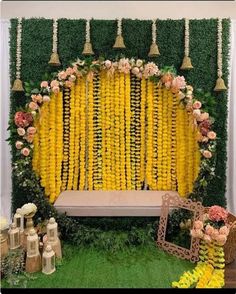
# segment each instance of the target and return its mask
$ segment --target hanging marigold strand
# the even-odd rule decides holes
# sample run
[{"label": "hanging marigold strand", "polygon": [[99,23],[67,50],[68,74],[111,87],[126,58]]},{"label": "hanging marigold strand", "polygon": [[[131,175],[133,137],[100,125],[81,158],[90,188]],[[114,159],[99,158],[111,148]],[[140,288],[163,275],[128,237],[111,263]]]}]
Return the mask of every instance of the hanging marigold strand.
[{"label": "hanging marigold strand", "polygon": [[53,203],[55,199],[56,195],[56,148],[56,134],[55,130],[56,114],[56,95],[52,93],[49,107],[49,111],[50,115],[49,126],[50,128],[49,135],[49,181],[50,197],[49,199],[51,203]]},{"label": "hanging marigold strand", "polygon": [[106,121],[107,119],[105,111],[106,111],[105,104],[106,106],[106,79],[105,72],[101,72],[101,108],[102,128],[102,188],[103,190],[107,190],[107,169],[106,150],[106,143],[107,139],[106,128]]},{"label": "hanging marigold strand", "polygon": [[65,87],[63,95],[64,105],[64,111],[63,118],[64,122],[63,137],[63,143],[64,141],[63,150],[63,156],[62,175],[62,191],[66,190],[67,185],[67,181],[69,164],[69,143],[70,123],[70,89]]},{"label": "hanging marigold strand", "polygon": [[115,124],[116,120],[115,115],[115,108],[116,104],[115,95],[115,84],[116,80],[114,75],[113,75],[109,77],[110,79],[111,100],[111,122],[110,120],[111,126],[111,190],[116,190],[116,167],[115,156],[116,152],[115,137],[116,136],[115,133],[116,129]]},{"label": "hanging marigold strand", "polygon": [[135,139],[136,133],[135,114],[135,106],[136,108],[135,99],[135,92],[136,82],[135,77],[132,73],[131,76],[131,91],[130,95],[131,105],[131,125],[130,129],[131,143],[131,152],[130,150],[131,156],[130,155],[131,161],[131,188],[132,190],[136,190],[136,181],[135,156]]},{"label": "hanging marigold strand", "polygon": [[61,176],[61,169],[63,157],[63,95],[62,91],[60,91],[57,96],[56,103],[56,197],[58,196],[61,190],[61,183],[62,185]]},{"label": "hanging marigold strand", "polygon": [[172,145],[171,154],[171,190],[176,191],[177,187],[176,186],[176,149],[177,145],[176,140],[176,119],[177,113],[176,115],[177,107],[177,99],[176,94],[173,94],[172,97],[172,110],[171,117],[172,121],[171,134],[171,147]]},{"label": "hanging marigold strand", "polygon": [[168,147],[168,104],[168,91],[165,87],[163,90],[163,114],[162,137],[162,170],[163,186],[163,190],[167,190],[167,165]]},{"label": "hanging marigold strand", "polygon": [[159,88],[157,84],[154,84],[153,106],[153,162],[152,181],[152,189],[155,190],[157,189],[157,173],[158,165],[157,156],[158,152],[157,150],[158,136],[157,132],[158,128],[158,105]]},{"label": "hanging marigold strand", "polygon": [[84,190],[85,188],[85,176],[86,170],[85,157],[86,133],[86,82],[85,77],[82,77],[81,79],[81,83],[80,102],[80,142],[79,140],[80,146],[80,171],[79,186],[79,190]]},{"label": "hanging marigold strand", "polygon": [[127,190],[131,190],[132,187],[131,182],[131,162],[130,155],[131,157],[130,149],[131,147],[130,142],[131,138],[130,137],[131,117],[130,98],[130,74],[126,74],[125,77],[125,132],[126,136],[125,141],[126,164],[125,169],[126,167],[126,176]]},{"label": "hanging marigold strand", "polygon": [[153,160],[153,82],[149,81],[148,82],[147,104],[147,158],[146,173],[147,185],[148,183],[150,189],[152,189],[152,180]]},{"label": "hanging marigold strand", "polygon": [[88,126],[88,171],[88,190],[93,190],[93,168],[94,156],[93,152],[94,140],[93,118],[94,113],[93,108],[94,107],[93,102],[93,81],[88,81]]},{"label": "hanging marigold strand", "polygon": [[163,106],[163,102],[162,104],[163,98],[163,92],[162,88],[159,88],[158,91],[157,111],[157,121],[158,119],[157,128],[157,190],[163,190],[163,182],[162,163],[162,156],[163,152],[162,145],[162,135],[163,127],[162,129],[163,123],[163,118],[162,120],[163,114],[163,109],[162,111]]},{"label": "hanging marigold strand", "polygon": [[172,115],[173,99],[173,95],[171,91],[169,89],[167,92],[167,98],[168,96],[167,103],[167,162],[166,160],[167,166],[167,190],[171,190],[172,187],[171,182],[171,170],[172,152],[172,141],[171,137],[172,135]]},{"label": "hanging marigold strand", "polygon": [[124,89],[125,83],[125,77],[124,73],[120,73],[120,78],[119,76],[120,85],[119,90],[120,90],[119,94],[120,106],[120,133],[119,131],[120,137],[120,174],[121,190],[126,190],[126,186],[125,169],[125,163],[126,159],[125,150],[125,121],[124,117],[125,111],[125,87]]},{"label": "hanging marigold strand", "polygon": [[146,96],[147,86],[147,82],[145,78],[142,78],[141,83],[141,107],[140,105],[141,110],[140,117],[141,128],[141,132],[140,136],[141,136],[140,156],[140,179],[143,184],[145,181],[145,169],[146,151],[146,147],[145,149],[146,141],[145,129],[146,119]]}]

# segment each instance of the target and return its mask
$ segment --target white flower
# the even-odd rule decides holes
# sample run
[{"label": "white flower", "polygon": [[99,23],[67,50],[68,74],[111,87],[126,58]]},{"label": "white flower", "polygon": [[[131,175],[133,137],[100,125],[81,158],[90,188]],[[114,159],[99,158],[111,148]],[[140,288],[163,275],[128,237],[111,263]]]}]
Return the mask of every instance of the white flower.
[{"label": "white flower", "polygon": [[143,65],[143,61],[141,59],[137,59],[136,64],[137,67],[141,67]]},{"label": "white flower", "polygon": [[7,219],[1,216],[0,219],[0,230],[3,230],[7,228],[8,224]]},{"label": "white flower", "polygon": [[25,204],[21,207],[22,215],[27,215],[29,214],[37,211],[37,208],[35,204],[33,203],[29,203]]},{"label": "white flower", "polygon": [[194,117],[198,117],[202,114],[201,113],[200,109],[194,109],[193,112]]}]

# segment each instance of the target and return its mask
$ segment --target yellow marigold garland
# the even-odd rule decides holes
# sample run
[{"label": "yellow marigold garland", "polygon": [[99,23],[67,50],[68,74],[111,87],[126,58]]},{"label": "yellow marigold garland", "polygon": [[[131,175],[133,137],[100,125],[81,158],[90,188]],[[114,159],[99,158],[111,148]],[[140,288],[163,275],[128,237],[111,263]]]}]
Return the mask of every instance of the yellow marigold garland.
[{"label": "yellow marigold garland", "polygon": [[163,181],[162,162],[162,158],[163,152],[162,145],[162,141],[163,121],[163,92],[162,88],[159,88],[158,91],[157,111],[157,120],[158,118],[157,127],[157,190],[162,190],[163,188]]},{"label": "yellow marigold garland", "polygon": [[94,152],[93,154],[94,138],[93,119],[94,112],[93,109],[94,105],[93,104],[93,81],[88,81],[88,113],[87,111],[88,117],[87,116],[88,122],[88,146],[87,144],[88,152],[88,173],[87,177],[88,181],[88,190],[93,190],[93,168]]},{"label": "yellow marigold garland", "polygon": [[126,130],[125,135],[126,135],[125,142],[126,166],[126,176],[127,190],[131,190],[132,187],[131,182],[131,161],[130,157],[131,155],[130,151],[131,145],[130,143],[131,139],[130,133],[131,121],[131,117],[130,98],[130,74],[126,74],[125,77],[125,132]]},{"label": "yellow marigold garland", "polygon": [[172,122],[171,133],[171,147],[172,145],[171,154],[171,190],[176,191],[176,152],[176,127],[177,129],[176,122],[176,117],[177,103],[177,99],[176,94],[173,94],[172,97],[172,111],[171,118]]},{"label": "yellow marigold garland", "polygon": [[84,190],[85,188],[85,183],[86,167],[85,160],[86,154],[85,150],[86,146],[86,80],[83,76],[80,80],[81,85],[80,100],[80,138],[79,142],[80,146],[80,155],[79,170],[80,168],[79,177],[79,190]]},{"label": "yellow marigold garland", "polygon": [[145,176],[146,156],[146,111],[146,106],[147,86],[147,80],[144,78],[142,78],[141,83],[141,107],[140,105],[141,111],[140,116],[141,130],[140,134],[141,138],[140,155],[140,178],[141,182],[145,183]]},{"label": "yellow marigold garland", "polygon": [[136,84],[135,77],[132,73],[131,76],[131,88],[130,97],[131,113],[131,117],[130,136],[131,141],[130,146],[130,150],[131,170],[131,189],[134,190],[136,189],[136,171],[135,166],[136,168],[135,157],[135,139],[136,133],[135,114],[135,106],[136,108],[135,99],[135,90]]},{"label": "yellow marigold garland", "polygon": [[172,133],[172,115],[173,99],[173,95],[171,91],[167,91],[167,134],[167,154],[166,152],[167,157],[166,161],[167,169],[166,189],[169,190],[173,189],[172,188],[171,174],[172,162],[172,156],[173,155],[172,148],[173,150],[174,146],[172,146],[172,135],[175,135],[173,134]]},{"label": "yellow marigold garland", "polygon": [[120,138],[120,185],[120,189],[122,190],[126,190],[126,186],[125,167],[126,156],[125,151],[125,116],[124,118],[125,112],[125,75],[124,73],[120,73],[119,78],[120,83],[119,84],[119,90],[120,110],[120,132],[119,130]]},{"label": "yellow marigold garland", "polygon": [[107,183],[107,165],[106,150],[107,138],[106,129],[107,121],[105,120],[109,119],[106,117],[106,74],[105,72],[101,72],[101,111],[102,131],[102,150],[101,148],[102,154],[102,189],[104,190],[108,190]]},{"label": "yellow marigold garland", "polygon": [[168,146],[168,90],[165,88],[163,88],[163,98],[162,121],[162,172],[163,184],[162,188],[163,190],[167,190],[167,166]]},{"label": "yellow marigold garland", "polygon": [[155,190],[157,189],[157,175],[158,163],[157,159],[158,155],[158,146],[157,148],[158,142],[158,104],[159,88],[158,84],[154,84],[153,106],[153,160],[152,179],[152,189]]},{"label": "yellow marigold garland", "polygon": [[62,175],[62,191],[66,190],[67,184],[68,173],[69,163],[69,143],[70,123],[70,89],[65,87],[63,95],[64,105],[64,115],[63,119],[64,119],[63,139],[64,143],[63,148],[63,156]]}]

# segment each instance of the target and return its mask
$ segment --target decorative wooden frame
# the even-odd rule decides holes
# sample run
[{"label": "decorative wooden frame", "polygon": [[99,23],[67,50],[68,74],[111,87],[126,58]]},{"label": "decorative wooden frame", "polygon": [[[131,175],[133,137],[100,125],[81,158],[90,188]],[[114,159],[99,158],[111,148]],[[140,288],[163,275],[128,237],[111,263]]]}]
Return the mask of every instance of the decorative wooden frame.
[{"label": "decorative wooden frame", "polygon": [[181,198],[177,196],[173,196],[168,194],[162,195],[162,207],[159,225],[157,240],[157,245],[167,252],[176,256],[180,258],[189,260],[192,262],[197,262],[199,258],[198,252],[199,250],[199,238],[191,238],[191,242],[190,249],[184,248],[172,243],[165,240],[168,217],[169,212],[171,207],[175,207],[189,210],[193,212],[193,222],[197,220],[201,220],[204,212],[204,208],[200,202],[193,202],[192,200],[188,199]]}]

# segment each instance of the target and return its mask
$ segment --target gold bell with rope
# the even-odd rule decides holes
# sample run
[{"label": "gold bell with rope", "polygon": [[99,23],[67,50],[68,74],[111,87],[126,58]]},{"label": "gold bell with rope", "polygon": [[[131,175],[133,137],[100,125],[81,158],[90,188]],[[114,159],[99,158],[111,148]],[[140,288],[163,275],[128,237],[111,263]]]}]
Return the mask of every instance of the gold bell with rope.
[{"label": "gold bell with rope", "polygon": [[156,57],[160,55],[159,49],[156,43],[152,43],[150,47],[150,50],[148,54],[149,57]]},{"label": "gold bell with rope", "polygon": [[51,55],[50,59],[48,63],[49,64],[52,66],[60,66],[61,64],[58,53],[57,52],[53,52]]},{"label": "gold bell with rope", "polygon": [[92,48],[92,44],[89,42],[85,42],[84,47],[82,54],[85,55],[94,55],[93,49]]},{"label": "gold bell with rope", "polygon": [[219,77],[216,82],[216,84],[214,90],[215,91],[219,91],[217,92],[227,90],[227,86],[226,88],[224,80],[220,77]]},{"label": "gold bell with rope", "polygon": [[16,78],[13,84],[12,91],[14,91],[23,92],[24,90],[23,85],[21,80],[17,78],[17,80]]},{"label": "gold bell with rope", "polygon": [[183,59],[182,65],[181,65],[180,69],[183,70],[188,70],[193,69],[193,68],[190,57],[185,55]]},{"label": "gold bell with rope", "polygon": [[115,45],[114,43],[113,48],[115,48],[119,49],[120,47],[120,49],[125,48],[127,47],[125,46],[123,37],[120,33],[119,36],[118,34],[115,41]]}]

